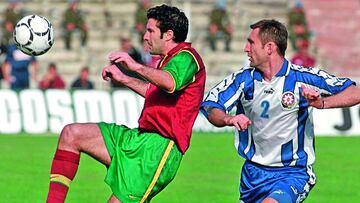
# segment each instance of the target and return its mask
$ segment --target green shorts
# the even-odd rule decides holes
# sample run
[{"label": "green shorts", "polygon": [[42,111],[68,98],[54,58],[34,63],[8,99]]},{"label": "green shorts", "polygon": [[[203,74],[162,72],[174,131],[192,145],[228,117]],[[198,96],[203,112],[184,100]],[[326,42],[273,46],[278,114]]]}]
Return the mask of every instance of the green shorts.
[{"label": "green shorts", "polygon": [[172,140],[166,138],[156,133],[145,132],[141,132],[137,129],[131,129],[125,126],[121,125],[102,123],[98,123],[108,151],[111,158],[111,162],[108,168],[105,181],[111,188],[113,193],[122,203],[133,202],[148,202],[172,181],[179,167],[182,157],[182,155]]}]

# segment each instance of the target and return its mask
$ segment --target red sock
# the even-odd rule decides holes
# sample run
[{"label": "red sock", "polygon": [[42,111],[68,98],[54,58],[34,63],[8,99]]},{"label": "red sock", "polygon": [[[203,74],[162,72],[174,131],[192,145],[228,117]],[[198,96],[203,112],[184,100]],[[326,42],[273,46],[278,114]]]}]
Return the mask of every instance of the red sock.
[{"label": "red sock", "polygon": [[68,189],[70,183],[73,179],[75,175],[78,168],[80,158],[80,154],[77,154],[69,151],[61,150],[57,149],[52,163],[49,190],[47,199],[47,203],[64,203]]}]

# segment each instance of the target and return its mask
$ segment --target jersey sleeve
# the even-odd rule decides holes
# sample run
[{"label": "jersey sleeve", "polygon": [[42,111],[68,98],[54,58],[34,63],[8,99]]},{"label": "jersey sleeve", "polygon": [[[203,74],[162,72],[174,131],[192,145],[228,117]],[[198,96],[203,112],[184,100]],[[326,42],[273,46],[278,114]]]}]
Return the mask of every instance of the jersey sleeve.
[{"label": "jersey sleeve", "polygon": [[172,92],[183,89],[186,86],[191,83],[195,80],[195,74],[198,72],[199,68],[195,58],[190,52],[186,51],[181,51],[168,62],[163,69],[163,70],[168,72],[169,73],[170,73],[174,80],[175,86],[174,90],[170,92]]},{"label": "jersey sleeve", "polygon": [[306,83],[311,85],[317,88],[318,91],[323,95],[328,95],[328,96],[336,94],[344,90],[348,87],[352,85],[356,85],[356,83],[350,79],[349,78],[337,77],[328,73],[325,71],[318,68],[309,68],[308,73],[304,74],[303,75],[304,80]]},{"label": "jersey sleeve", "polygon": [[216,108],[228,113],[241,101],[241,98],[244,94],[244,88],[247,78],[251,78],[243,73],[239,73],[234,73],[230,75],[213,88],[210,91],[205,98],[201,105],[200,112],[206,117],[208,117],[208,113],[211,109]]}]

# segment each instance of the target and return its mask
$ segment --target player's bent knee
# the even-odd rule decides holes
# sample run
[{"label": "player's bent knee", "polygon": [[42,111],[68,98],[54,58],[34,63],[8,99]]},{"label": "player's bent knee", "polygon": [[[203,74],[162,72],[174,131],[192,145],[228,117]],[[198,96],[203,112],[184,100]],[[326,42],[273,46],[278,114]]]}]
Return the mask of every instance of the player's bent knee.
[{"label": "player's bent knee", "polygon": [[79,124],[67,124],[63,129],[60,135],[60,139],[59,144],[63,144],[67,145],[71,144],[75,144],[79,133],[80,133]]}]

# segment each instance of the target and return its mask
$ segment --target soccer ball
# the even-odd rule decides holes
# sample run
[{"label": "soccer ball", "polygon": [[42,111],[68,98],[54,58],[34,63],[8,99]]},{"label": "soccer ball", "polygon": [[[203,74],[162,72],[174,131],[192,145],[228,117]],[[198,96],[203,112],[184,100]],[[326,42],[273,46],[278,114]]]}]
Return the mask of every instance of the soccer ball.
[{"label": "soccer ball", "polygon": [[29,55],[36,56],[41,55],[45,53],[50,49],[54,42],[54,33],[52,24],[45,18],[41,16],[37,15],[29,15],[22,18],[16,25],[13,33],[13,37],[16,45],[22,52]]}]

